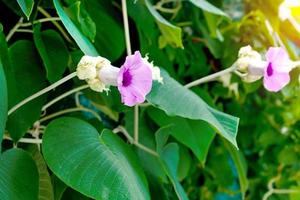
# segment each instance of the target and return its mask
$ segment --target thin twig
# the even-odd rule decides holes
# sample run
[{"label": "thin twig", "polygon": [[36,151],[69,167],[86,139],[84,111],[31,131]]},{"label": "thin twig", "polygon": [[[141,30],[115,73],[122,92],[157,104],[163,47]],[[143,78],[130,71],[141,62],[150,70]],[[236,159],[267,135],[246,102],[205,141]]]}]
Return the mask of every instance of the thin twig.
[{"label": "thin twig", "polygon": [[21,22],[20,27],[25,27],[32,26],[34,24],[38,23],[51,22],[56,21],[60,21],[60,18],[58,17],[51,17],[47,18],[44,18],[33,21],[33,23],[30,22],[26,23],[22,23]]},{"label": "thin twig", "polygon": [[29,33],[33,33],[33,31],[32,30],[24,29],[18,29],[14,32],[20,32]]},{"label": "thin twig", "polygon": [[11,29],[6,37],[6,41],[9,41],[16,31],[20,26],[22,24],[23,20],[23,18],[21,17],[14,27]]}]

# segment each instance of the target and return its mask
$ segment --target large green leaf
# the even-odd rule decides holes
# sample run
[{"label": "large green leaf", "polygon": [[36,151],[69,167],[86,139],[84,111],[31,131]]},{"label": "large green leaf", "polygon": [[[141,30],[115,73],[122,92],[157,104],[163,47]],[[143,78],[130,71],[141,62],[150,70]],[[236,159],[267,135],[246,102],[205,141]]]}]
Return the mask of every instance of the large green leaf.
[{"label": "large green leaf", "polygon": [[61,38],[60,34],[55,31],[50,29],[51,30],[42,31],[41,33],[40,26],[41,25],[37,25],[34,29],[34,41],[38,51],[42,59],[47,72],[47,79],[52,83],[59,80],[62,76],[68,65],[69,57],[69,55],[68,50],[65,44],[63,39]]},{"label": "large green leaf", "polygon": [[[1,56],[0,59],[0,86],[1,84],[0,91],[0,145],[1,143],[5,129],[5,127],[7,116],[7,110],[8,104],[7,99],[7,91],[6,80],[4,71],[1,59]],[[2,29],[1,23],[0,25],[0,29]],[[1,151],[1,144],[0,146],[0,153]]]},{"label": "large green leaf", "polygon": [[[42,69],[40,60],[33,43],[30,41],[20,40],[15,43],[9,48],[9,60],[8,64],[11,63],[6,70],[6,75],[8,86],[8,94],[9,106],[10,108],[24,99],[32,95],[46,86],[46,81]],[[7,129],[14,141],[16,141],[23,136],[26,132],[32,125],[40,116],[41,109],[45,101],[45,96],[36,99],[30,102],[23,106],[13,113],[8,117],[7,125]]]},{"label": "large green leaf", "polygon": [[36,166],[30,155],[29,155],[24,151],[20,149],[12,149],[3,153],[0,158],[0,194],[1,200],[38,200],[38,174]]},{"label": "large green leaf", "polygon": [[161,70],[161,73],[165,82],[162,84],[155,82],[150,93],[147,96],[147,100],[152,104],[163,110],[170,116],[179,116],[185,118],[197,120],[202,120],[208,123],[218,131],[218,132],[235,146],[237,147],[236,138],[238,127],[239,119],[233,116],[224,113],[214,109],[207,105],[201,98],[191,91],[184,87],[175,80],[168,75],[165,71]]},{"label": "large green leaf", "polygon": [[83,35],[74,24],[64,10],[59,1],[60,0],[54,0],[54,5],[58,14],[67,30],[76,42],[80,49],[87,55],[94,56],[98,56],[98,52],[97,51],[93,45],[86,36]]},{"label": "large green leaf", "polygon": [[159,28],[162,34],[162,36],[161,40],[165,41],[163,42],[173,46],[183,48],[182,40],[181,36],[182,38],[181,32],[182,34],[181,28],[178,27],[173,25],[161,16],[154,8],[149,1],[150,0],[145,0],[145,3],[148,9],[154,18],[155,18]]},{"label": "large green leaf", "polygon": [[23,12],[27,18],[28,20],[30,16],[30,15],[32,12],[34,5],[34,0],[17,0],[17,1]]},{"label": "large green leaf", "polygon": [[212,13],[218,15],[224,16],[228,18],[230,17],[224,12],[218,8],[208,2],[209,1],[203,0],[189,0],[191,3],[207,12]]},{"label": "large green leaf", "polygon": [[202,164],[204,164],[206,160],[207,154],[212,141],[215,135],[215,131],[206,123],[202,121],[196,120],[191,120],[178,117],[170,117],[161,111],[150,107],[147,111],[152,119],[161,127],[168,126],[166,125],[171,125],[170,134],[174,137],[180,142],[190,148]]},{"label": "large green leaf", "polygon": [[52,185],[50,176],[48,171],[47,166],[37,146],[35,145],[31,145],[27,150],[31,155],[36,164],[39,176],[39,200],[46,200],[44,199],[50,200],[54,200],[54,194],[53,187]]},{"label": "large green leaf", "polygon": [[95,128],[91,125],[81,120],[74,118],[65,117],[55,120],[48,125],[43,136],[43,151],[45,160],[52,171],[62,180],[68,185],[86,195],[93,198],[100,199],[128,199],[132,200],[149,199],[148,185],[144,173],[140,167],[136,156],[132,150],[120,139],[109,130],[104,130],[100,136]]},{"label": "large green leaf", "polygon": [[174,143],[169,143],[171,144],[168,144],[164,147],[162,149],[159,153],[162,160],[162,164],[170,180],[171,181],[176,193],[179,200],[188,200],[188,198],[186,194],[177,177],[177,171],[179,160],[179,150],[178,145]]},{"label": "large green leaf", "polygon": [[238,173],[239,180],[241,193],[242,193],[242,198],[245,199],[245,195],[248,188],[249,184],[247,177],[247,166],[246,161],[242,153],[243,152],[241,152],[234,148],[226,141],[224,141],[224,144],[230,155],[235,165],[235,167]]}]

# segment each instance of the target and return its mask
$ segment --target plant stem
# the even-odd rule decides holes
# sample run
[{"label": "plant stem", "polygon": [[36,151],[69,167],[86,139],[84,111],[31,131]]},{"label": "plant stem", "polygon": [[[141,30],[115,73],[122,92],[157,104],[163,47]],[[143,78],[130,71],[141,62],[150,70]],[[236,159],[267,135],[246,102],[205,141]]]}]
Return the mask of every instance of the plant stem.
[{"label": "plant stem", "polygon": [[[128,19],[127,7],[126,0],[122,0],[122,7],[123,21],[124,25],[125,37],[127,53],[128,56],[132,54],[130,38],[129,24]],[[139,131],[139,112],[138,105],[135,105],[134,110],[134,139],[136,143],[138,143]]]},{"label": "plant stem", "polygon": [[[72,43],[72,41],[65,30],[64,29],[59,23],[55,21],[51,21],[57,28],[68,42]],[[38,7],[38,11],[42,13],[45,17],[50,18],[52,18],[52,16],[45,10],[41,7]]]},{"label": "plant stem", "polygon": [[21,22],[20,27],[26,27],[34,25],[32,24],[47,22],[60,21],[60,18],[58,17],[48,17],[50,18],[46,17],[48,18],[39,19],[32,22],[34,23],[22,23]]},{"label": "plant stem", "polygon": [[32,30],[24,29],[18,29],[14,32],[20,32],[29,33],[33,33],[33,31]]},{"label": "plant stem", "polygon": [[6,41],[9,41],[14,34],[20,26],[22,24],[23,20],[23,18],[21,17],[14,27],[11,29],[6,37]]},{"label": "plant stem", "polygon": [[96,119],[97,118],[100,122],[102,122],[101,117],[94,111],[90,109],[83,107],[74,107],[76,108],[71,108],[56,112],[46,116],[38,121],[41,123],[44,122],[48,120],[56,117],[62,115],[69,113],[83,111],[88,112],[94,115]]},{"label": "plant stem", "polygon": [[130,143],[136,146],[146,152],[154,156],[159,157],[159,156],[156,152],[151,149],[150,149],[147,147],[139,143],[134,140],[123,126],[119,126],[112,131],[115,133],[120,132],[126,137],[129,142]]},{"label": "plant stem", "polygon": [[236,63],[235,63],[230,67],[228,68],[223,70],[210,75],[204,77],[196,80],[185,85],[184,87],[189,88],[196,86],[200,84],[212,81],[224,75],[232,72],[236,70]]},{"label": "plant stem", "polygon": [[[27,138],[22,138],[17,142],[24,143],[37,144],[41,144],[42,142],[42,140],[41,139]],[[4,135],[4,139],[11,140],[12,142],[12,138],[8,137],[10,136]]]},{"label": "plant stem", "polygon": [[76,72],[74,72],[72,73],[58,81],[47,87],[32,95],[22,101],[13,107],[8,111],[8,115],[10,115],[19,108],[32,100],[46,93],[60,85],[69,80],[73,78],[77,75]]},{"label": "plant stem", "polygon": [[89,87],[89,85],[82,85],[84,86],[80,86],[69,91],[57,97],[49,102],[45,105],[43,106],[42,111],[44,111],[51,106],[62,99],[72,94],[85,89]]}]

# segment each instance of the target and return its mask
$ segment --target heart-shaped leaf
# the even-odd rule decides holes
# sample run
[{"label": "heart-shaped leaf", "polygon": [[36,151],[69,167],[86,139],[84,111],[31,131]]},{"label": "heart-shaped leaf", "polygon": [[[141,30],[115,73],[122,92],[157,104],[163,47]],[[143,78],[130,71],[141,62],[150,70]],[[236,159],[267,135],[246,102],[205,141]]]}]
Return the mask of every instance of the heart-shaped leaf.
[{"label": "heart-shaped leaf", "polygon": [[31,156],[24,151],[20,149],[12,149],[5,152],[1,155],[0,162],[0,194],[1,200],[38,200],[38,174],[36,165]]},{"label": "heart-shaped leaf", "polygon": [[128,199],[132,200],[149,199],[148,185],[144,173],[139,165],[137,157],[132,150],[120,139],[109,130],[104,130],[100,136],[95,128],[86,122],[75,118],[64,117],[53,121],[47,127],[43,139],[43,151],[46,162],[52,171],[62,180],[68,185],[89,197],[97,199],[115,199],[122,200]]}]

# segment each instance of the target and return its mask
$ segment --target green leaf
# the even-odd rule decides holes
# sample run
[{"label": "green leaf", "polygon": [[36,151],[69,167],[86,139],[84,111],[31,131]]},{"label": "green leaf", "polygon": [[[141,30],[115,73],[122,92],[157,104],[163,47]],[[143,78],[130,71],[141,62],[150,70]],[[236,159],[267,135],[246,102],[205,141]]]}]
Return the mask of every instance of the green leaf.
[{"label": "green leaf", "polygon": [[3,153],[0,158],[0,194],[1,200],[38,200],[38,174],[36,166],[30,155],[28,155],[24,150],[14,148]]},{"label": "green leaf", "polygon": [[208,2],[209,1],[203,0],[189,0],[191,3],[207,12],[212,13],[218,15],[224,16],[225,17],[230,18],[227,14],[218,8]]},{"label": "green leaf", "polygon": [[52,178],[52,183],[54,190],[54,200],[61,200],[61,199],[63,195],[63,194],[67,188],[67,185],[63,182],[56,176],[53,174],[52,173],[51,180]]},{"label": "green leaf", "polygon": [[[12,64],[8,67],[6,71],[6,75],[8,86],[8,100],[10,108],[18,103],[24,99],[32,95],[46,86],[46,82],[43,71],[41,69],[41,64],[38,53],[37,53],[33,43],[30,41],[20,40],[15,43],[9,48],[9,63]],[[16,141],[21,138],[32,125],[40,116],[41,109],[45,101],[45,96],[42,96],[28,103],[20,108],[9,116],[7,123],[7,128],[13,140]]]},{"label": "green leaf", "polygon": [[68,13],[72,14],[70,16],[73,21],[79,27],[80,27],[81,32],[86,36],[92,41],[94,41],[96,34],[96,25],[94,21],[91,18],[84,5],[81,1],[74,1],[67,9]]},{"label": "green leaf", "polygon": [[43,139],[43,151],[45,160],[52,171],[62,180],[68,185],[89,197],[99,199],[129,199],[133,200],[146,199],[150,199],[149,194],[147,181],[143,172],[139,165],[138,160],[131,148],[109,130],[104,130],[100,136],[95,128],[91,125],[81,120],[74,118],[65,117],[52,121],[47,127]]},{"label": "green leaf", "polygon": [[174,143],[170,143],[164,147],[160,153],[160,154],[165,171],[167,174],[170,180],[171,181],[176,193],[179,200],[188,200],[188,198],[185,192],[178,179],[177,178],[177,171],[179,160],[179,150],[178,145]]},{"label": "green leaf", "polygon": [[17,1],[23,12],[27,18],[28,20],[32,12],[34,5],[34,0],[17,0]]},{"label": "green leaf", "polygon": [[238,150],[234,148],[226,141],[224,141],[225,146],[229,153],[235,165],[238,175],[240,185],[240,189],[242,194],[243,199],[245,199],[245,195],[248,188],[249,184],[247,177],[247,166],[246,161],[242,153]]},{"label": "green leaf", "polygon": [[[0,145],[1,143],[5,129],[5,126],[7,118],[7,110],[8,104],[7,99],[8,101],[7,91],[6,80],[4,71],[1,59],[1,56],[0,59],[0,86],[1,84],[0,91]],[[1,144],[0,146],[0,153],[1,151]],[[2,27],[0,27],[1,28],[2,30]],[[1,26],[1,23],[0,25]]]},{"label": "green leaf", "polygon": [[160,43],[170,44],[171,45],[177,47],[183,48],[182,39],[182,33],[181,28],[178,27],[173,25],[161,16],[154,8],[149,1],[150,0],[145,0],[146,5],[148,9],[154,18],[155,18],[159,28],[162,34],[162,38],[160,39]]},{"label": "green leaf", "polygon": [[204,165],[205,163],[209,148],[213,140],[215,135],[215,131],[206,123],[202,121],[196,120],[191,120],[178,117],[170,117],[166,116],[166,114],[161,111],[157,109],[149,108],[147,111],[151,118],[161,127],[168,126],[166,125],[171,125],[169,129],[170,134],[174,137],[179,141],[191,149],[200,162]]},{"label": "green leaf", "polygon": [[68,16],[61,5],[59,1],[60,0],[54,0],[54,5],[58,14],[67,30],[76,42],[80,49],[87,55],[94,56],[98,56],[98,52],[97,51],[93,45],[86,36],[83,35],[74,24]]},{"label": "green leaf", "polygon": [[44,63],[47,73],[47,79],[52,83],[58,81],[62,76],[68,65],[69,57],[68,49],[67,48],[65,44],[63,39],[61,38],[60,34],[55,31],[50,29],[45,31],[41,32],[40,27],[40,25],[38,25],[34,27],[34,41],[38,51]]},{"label": "green leaf", "polygon": [[44,199],[50,200],[54,200],[54,195],[53,188],[47,167],[47,166],[43,158],[36,145],[31,145],[27,150],[31,155],[36,164],[39,176],[39,200],[46,200]]},{"label": "green leaf", "polygon": [[150,93],[146,97],[149,102],[155,106],[165,111],[167,115],[172,116],[177,116],[190,119],[197,120],[202,120],[208,123],[237,148],[236,138],[238,127],[239,119],[233,116],[224,113],[214,109],[207,105],[201,98],[191,91],[184,87],[175,80],[168,75],[165,71],[161,70],[161,73],[164,80],[164,84],[162,84],[155,82]]}]

